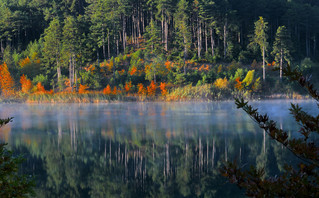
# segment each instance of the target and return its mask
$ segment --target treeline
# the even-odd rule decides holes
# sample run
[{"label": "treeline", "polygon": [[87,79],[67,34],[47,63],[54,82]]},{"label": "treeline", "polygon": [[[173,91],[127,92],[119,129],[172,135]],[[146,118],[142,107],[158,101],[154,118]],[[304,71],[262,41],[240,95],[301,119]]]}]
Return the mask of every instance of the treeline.
[{"label": "treeline", "polygon": [[[78,87],[77,83],[90,84],[92,89],[100,89],[109,84],[123,84],[132,79],[116,81],[116,72],[124,70],[127,74],[138,67],[142,58],[145,73],[135,84],[153,80],[156,82],[156,77],[163,81],[169,81],[166,76],[161,77],[159,72],[167,60],[176,62],[179,68],[175,68],[175,82],[182,78],[182,74],[187,75],[189,66],[186,61],[213,63],[237,61],[243,64],[250,64],[255,60],[259,62],[263,61],[264,73],[263,77],[265,81],[265,64],[273,65],[285,62],[299,62],[306,57],[316,60],[319,26],[319,3],[315,1],[303,0],[248,0],[244,1],[236,0],[153,0],[58,0],[54,1],[22,0],[0,0],[0,25],[1,57],[15,76],[16,82],[24,74],[34,82],[43,82],[48,89],[62,89],[66,77],[70,87]],[[98,71],[103,63],[113,65],[110,74],[104,73],[91,77],[86,72],[93,62]],[[142,53],[137,60],[132,61],[130,55],[138,49],[142,49]],[[216,72],[213,82],[220,76]],[[121,56],[117,60],[111,58]]]}]

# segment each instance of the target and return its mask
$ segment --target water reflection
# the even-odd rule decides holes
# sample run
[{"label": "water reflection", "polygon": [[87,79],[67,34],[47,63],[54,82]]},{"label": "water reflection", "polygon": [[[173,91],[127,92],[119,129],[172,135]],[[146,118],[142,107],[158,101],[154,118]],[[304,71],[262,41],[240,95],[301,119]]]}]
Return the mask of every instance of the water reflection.
[{"label": "water reflection", "polygon": [[[242,196],[242,192],[235,185],[230,185],[219,175],[219,169],[224,161],[237,159],[242,165],[256,165],[260,167],[266,167],[266,174],[273,175],[283,170],[284,163],[294,159],[281,145],[269,141],[266,135],[244,114],[236,109],[232,102],[222,102],[218,103],[131,103],[107,104],[23,105],[0,105],[0,113],[2,117],[14,116],[14,122],[0,130],[0,139],[7,142],[16,153],[23,153],[28,158],[23,166],[24,172],[35,175],[37,180],[37,197],[235,197]],[[272,107],[269,113],[280,121],[280,126],[294,126],[287,110],[288,102],[277,102],[271,101],[264,104]],[[307,108],[311,109],[312,102],[304,102]],[[263,112],[267,110],[257,102]]]}]

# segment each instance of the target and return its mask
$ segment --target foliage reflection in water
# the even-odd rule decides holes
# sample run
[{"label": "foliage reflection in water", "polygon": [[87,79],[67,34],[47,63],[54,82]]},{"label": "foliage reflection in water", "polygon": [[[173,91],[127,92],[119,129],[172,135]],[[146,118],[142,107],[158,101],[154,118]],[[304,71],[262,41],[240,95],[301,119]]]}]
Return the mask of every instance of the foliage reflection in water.
[{"label": "foliage reflection in water", "polygon": [[[8,142],[14,152],[24,154],[27,159],[23,166],[23,172],[35,175],[37,183],[37,197],[224,197],[243,196],[243,192],[235,186],[228,184],[226,180],[220,176],[219,169],[224,161],[235,159],[244,166],[257,165],[257,167],[265,167],[266,174],[271,175],[277,174],[283,169],[284,163],[296,159],[280,145],[269,140],[261,130],[242,112],[236,109],[233,102],[218,102],[214,103],[138,103],[96,104],[28,105],[24,104],[0,105],[0,117],[14,116],[14,122],[0,130],[0,140]],[[293,120],[288,112],[289,102],[285,101],[268,101],[263,104],[259,102],[254,104],[274,117],[282,127],[294,129]],[[313,103],[308,101],[301,103],[311,110]]]}]

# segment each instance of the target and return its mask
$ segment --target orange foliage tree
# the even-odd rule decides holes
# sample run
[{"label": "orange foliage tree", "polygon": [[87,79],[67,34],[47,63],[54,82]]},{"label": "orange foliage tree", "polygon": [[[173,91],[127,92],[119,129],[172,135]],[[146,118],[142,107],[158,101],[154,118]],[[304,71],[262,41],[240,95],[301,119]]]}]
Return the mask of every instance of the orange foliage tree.
[{"label": "orange foliage tree", "polygon": [[243,85],[241,81],[240,82],[240,77],[239,77],[234,80],[236,81],[235,88],[240,91],[241,90],[242,90],[244,86]]},{"label": "orange foliage tree", "polygon": [[146,94],[146,90],[143,85],[144,84],[140,83],[137,85],[138,89],[138,94],[141,95],[145,95]]},{"label": "orange foliage tree", "polygon": [[21,68],[22,68],[27,65],[31,63],[31,61],[29,57],[26,57],[26,58],[19,61],[19,64]]},{"label": "orange foliage tree", "polygon": [[14,83],[15,85],[13,78],[12,78],[7,66],[8,65],[4,62],[1,66],[0,64],[0,82],[2,94],[5,97],[9,97],[14,95]]},{"label": "orange foliage tree", "polygon": [[110,85],[109,84],[106,86],[107,87],[103,89],[103,94],[108,95],[110,95],[112,92]]},{"label": "orange foliage tree", "polygon": [[153,96],[155,95],[156,91],[156,85],[154,81],[152,80],[150,85],[147,87],[147,91],[148,95]]},{"label": "orange foliage tree", "polygon": [[129,72],[129,73],[132,77],[137,71],[137,69],[134,65]]},{"label": "orange foliage tree", "polygon": [[36,86],[37,89],[36,90],[37,93],[45,93],[46,91],[44,87],[41,82],[38,82]]},{"label": "orange foliage tree", "polygon": [[116,88],[118,87],[114,86],[112,94],[115,95],[117,95],[118,94],[122,92]]},{"label": "orange foliage tree", "polygon": [[30,79],[29,79],[23,74],[20,78],[21,87],[21,91],[24,93],[30,93],[30,92],[32,88],[32,83]]},{"label": "orange foliage tree", "polygon": [[81,94],[87,93],[88,92],[87,89],[90,88],[86,85],[84,85],[80,84],[79,87],[78,93]]},{"label": "orange foliage tree", "polygon": [[131,81],[127,82],[126,81],[124,88],[127,93],[131,90],[132,86],[132,85]]},{"label": "orange foliage tree", "polygon": [[34,94],[53,94],[53,90],[48,91],[46,90],[45,89],[41,82],[38,82],[36,86],[36,92],[35,90]]},{"label": "orange foliage tree", "polygon": [[168,91],[167,93],[166,84],[167,83],[163,82],[165,83],[161,82],[160,85],[161,93],[163,96],[167,95]]}]

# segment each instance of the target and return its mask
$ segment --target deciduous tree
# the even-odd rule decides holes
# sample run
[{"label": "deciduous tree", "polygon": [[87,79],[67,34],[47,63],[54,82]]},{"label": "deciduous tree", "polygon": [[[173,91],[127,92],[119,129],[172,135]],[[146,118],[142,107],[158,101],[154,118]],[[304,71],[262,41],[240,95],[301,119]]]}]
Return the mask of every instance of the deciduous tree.
[{"label": "deciduous tree", "polygon": [[1,95],[5,97],[9,97],[14,95],[14,88],[15,84],[13,78],[12,78],[7,65],[5,62],[1,65],[0,66],[0,81],[1,91]]}]

